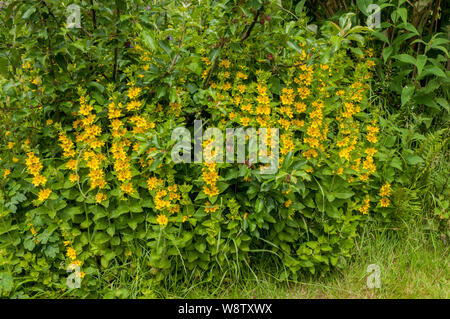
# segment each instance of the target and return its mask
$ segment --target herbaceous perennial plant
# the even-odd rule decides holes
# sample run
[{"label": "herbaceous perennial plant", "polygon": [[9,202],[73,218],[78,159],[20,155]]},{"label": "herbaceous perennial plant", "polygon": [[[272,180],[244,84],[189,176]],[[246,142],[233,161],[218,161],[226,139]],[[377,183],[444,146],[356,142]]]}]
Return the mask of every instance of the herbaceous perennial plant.
[{"label": "herbaceous perennial plant", "polygon": [[[370,105],[367,96],[374,66],[372,49],[352,51],[340,47],[336,52],[326,39],[317,39],[300,24],[294,28],[305,36],[290,39],[288,47],[279,39],[283,53],[276,56],[258,53],[262,42],[268,39],[257,34],[240,44],[220,42],[220,55],[216,49],[186,44],[184,48],[193,55],[182,70],[171,75],[171,85],[155,90],[159,80],[155,75],[162,67],[164,50],[160,50],[148,33],[135,37],[126,53],[135,60],[122,74],[122,85],[105,84],[104,99],[98,98],[99,92],[80,85],[66,115],[46,112],[41,107],[30,111],[36,118],[44,118],[45,125],[28,130],[20,126],[6,128],[1,140],[0,180],[0,265],[19,281],[23,277],[51,289],[66,289],[67,269],[79,266],[78,276],[82,278],[80,292],[94,292],[98,273],[117,265],[128,265],[133,259],[147,257],[150,282],[157,283],[175,274],[190,278],[207,274],[211,280],[218,279],[232,267],[252,266],[253,257],[267,253],[282,261],[288,271],[286,275],[295,278],[300,271],[321,272],[345,265],[345,259],[354,253],[358,226],[380,216],[388,217],[395,203],[390,198],[396,187],[391,173],[388,181],[383,173],[389,165],[390,151],[380,143],[383,137],[376,109]],[[190,129],[194,119],[204,119],[204,127],[233,128],[278,128],[280,135],[280,159],[276,174],[258,174],[262,164],[247,163],[173,163],[169,153],[175,142],[170,140],[172,130],[180,124]],[[43,76],[26,61],[22,71],[31,94],[39,94],[40,86],[30,80]],[[204,140],[204,150],[212,140]],[[167,39],[159,41],[163,49]],[[273,52],[279,49],[271,42]]]}]

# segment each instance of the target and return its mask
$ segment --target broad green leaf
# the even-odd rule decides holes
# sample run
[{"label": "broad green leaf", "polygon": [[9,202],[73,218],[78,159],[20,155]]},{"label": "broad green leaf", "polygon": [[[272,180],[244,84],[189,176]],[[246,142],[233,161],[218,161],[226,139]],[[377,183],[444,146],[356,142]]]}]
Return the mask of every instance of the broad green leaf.
[{"label": "broad green leaf", "polygon": [[414,93],[415,87],[412,85],[408,85],[410,86],[406,86],[402,89],[401,100],[402,106],[404,106],[411,98]]},{"label": "broad green leaf", "polygon": [[419,55],[417,58],[417,61],[416,66],[418,71],[418,75],[417,75],[419,78],[422,72],[423,68],[425,65],[427,61],[427,56],[423,55]]},{"label": "broad green leaf", "polygon": [[401,55],[397,55],[393,56],[393,58],[403,62],[408,63],[414,65],[416,65],[416,59],[410,55],[406,54],[399,54]]}]

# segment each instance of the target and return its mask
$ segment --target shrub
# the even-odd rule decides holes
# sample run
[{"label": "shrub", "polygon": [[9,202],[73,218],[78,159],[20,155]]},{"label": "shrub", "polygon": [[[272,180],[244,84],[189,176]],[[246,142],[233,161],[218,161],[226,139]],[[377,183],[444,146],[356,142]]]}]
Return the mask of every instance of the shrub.
[{"label": "shrub", "polygon": [[[324,273],[334,267],[343,267],[354,250],[358,227],[376,218],[387,223],[395,220],[395,181],[404,166],[394,149],[395,139],[386,134],[386,122],[368,98],[374,64],[373,49],[364,49],[364,28],[358,27],[345,34],[343,23],[318,35],[306,28],[307,20],[303,14],[297,19],[274,3],[257,1],[248,3],[214,2],[200,6],[163,3],[149,7],[137,0],[134,7],[122,1],[106,1],[101,5],[83,5],[92,21],[82,20],[90,29],[69,30],[61,26],[62,9],[51,2],[12,1],[5,11],[3,23],[10,28],[16,22],[17,41],[7,55],[6,77],[2,80],[0,105],[4,112],[0,126],[5,133],[0,139],[0,233],[3,282],[14,280],[15,290],[31,281],[34,294],[43,286],[56,290],[66,290],[67,269],[79,268],[75,275],[83,279],[78,295],[96,295],[96,277],[113,263],[126,264],[135,258],[147,257],[152,282],[179,274],[187,278],[205,276],[215,281],[231,269],[251,265],[253,256],[270,253],[281,260],[294,279],[301,270]],[[276,174],[260,174],[260,165],[252,163],[175,163],[171,156],[173,130],[180,125],[192,130],[194,120],[203,120],[204,126],[222,129],[239,127],[278,128],[280,133],[280,159]],[[413,154],[407,154],[407,164],[416,165],[421,161]],[[45,27],[41,33],[32,32],[42,21]],[[12,41],[8,33],[1,33],[7,44]]]}]

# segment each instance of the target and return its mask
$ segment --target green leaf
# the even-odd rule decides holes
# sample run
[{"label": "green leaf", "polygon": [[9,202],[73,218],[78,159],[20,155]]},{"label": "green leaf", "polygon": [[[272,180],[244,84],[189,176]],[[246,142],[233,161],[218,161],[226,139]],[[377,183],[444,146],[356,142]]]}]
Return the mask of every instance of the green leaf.
[{"label": "green leaf", "polygon": [[157,49],[157,45],[153,37],[150,33],[150,32],[146,30],[142,32],[143,39],[145,43],[148,47],[150,49],[153,51],[154,51]]},{"label": "green leaf", "polygon": [[414,65],[416,65],[416,59],[410,55],[406,54],[401,54],[393,56],[393,58],[403,62],[408,63]]},{"label": "green leaf", "polygon": [[427,56],[423,55],[419,55],[417,58],[417,61],[416,66],[418,71],[418,75],[417,75],[419,78],[422,72],[423,68],[425,65],[427,61]]},{"label": "green leaf", "polygon": [[255,206],[255,211],[256,213],[260,213],[263,210],[264,206],[264,199],[262,198],[257,198]]},{"label": "green leaf", "polygon": [[298,2],[296,6],[294,11],[298,18],[299,17],[300,17],[302,13],[304,5],[306,1],[307,0],[302,0]]},{"label": "green leaf", "polygon": [[9,274],[5,272],[1,272],[3,273],[0,273],[0,294],[2,291],[7,292],[11,291],[13,288],[13,277]]},{"label": "green leaf", "polygon": [[25,20],[27,20],[36,10],[35,6],[30,7],[22,16],[22,19]]},{"label": "green leaf", "polygon": [[432,74],[436,76],[445,78],[446,76],[445,72],[441,69],[438,67],[434,65],[427,65],[429,66],[425,66],[421,77],[422,78],[428,75]]},{"label": "green leaf", "polygon": [[103,244],[109,241],[110,239],[110,238],[106,233],[98,231],[98,232],[95,233],[93,240],[93,242],[100,245],[101,244]]},{"label": "green leaf", "polygon": [[408,154],[410,155],[406,155],[405,158],[408,164],[411,165],[416,165],[423,162],[423,160],[420,156],[412,154]]},{"label": "green leaf", "polygon": [[402,89],[401,100],[402,106],[404,106],[411,98],[414,93],[415,87],[411,85],[410,86],[406,86]]},{"label": "green leaf", "polygon": [[397,157],[393,157],[391,161],[390,166],[398,169],[401,171],[402,171],[402,164],[401,160]]},{"label": "green leaf", "polygon": [[0,57],[0,75],[4,75],[2,76],[7,77],[8,73],[8,67],[9,63],[7,59],[2,57]]},{"label": "green leaf", "polygon": [[[374,32],[373,34],[379,39],[384,42],[388,44],[389,44],[389,40],[385,34],[381,32]],[[393,48],[389,46],[388,46],[383,49],[387,49],[390,48],[392,52],[392,50]]]},{"label": "green leaf", "polygon": [[333,194],[336,198],[343,199],[347,199],[352,197],[355,193],[353,192],[334,192]]},{"label": "green leaf", "polygon": [[92,81],[87,84],[88,87],[93,87],[97,88],[102,94],[105,90],[105,87],[99,83],[94,81]]},{"label": "green leaf", "polygon": [[202,242],[198,242],[200,243],[196,243],[195,246],[196,250],[200,252],[201,253],[203,253],[204,252],[206,248],[206,244]]},{"label": "green leaf", "polygon": [[291,48],[300,53],[302,53],[302,51],[300,47],[296,44],[290,41],[287,41],[287,45]]},{"label": "green leaf", "polygon": [[128,204],[122,203],[111,213],[110,218],[116,218],[123,214],[128,213],[130,210],[130,206],[129,208]]},{"label": "green leaf", "polygon": [[391,46],[387,47],[386,46],[383,50],[382,54],[384,62],[386,62],[388,58],[389,58],[393,51],[393,47]]}]

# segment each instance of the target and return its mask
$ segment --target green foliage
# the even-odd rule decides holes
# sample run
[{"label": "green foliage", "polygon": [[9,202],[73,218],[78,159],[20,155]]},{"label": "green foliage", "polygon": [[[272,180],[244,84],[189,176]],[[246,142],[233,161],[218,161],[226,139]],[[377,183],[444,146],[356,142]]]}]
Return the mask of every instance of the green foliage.
[{"label": "green foliage", "polygon": [[[416,42],[425,46],[414,55],[389,40],[393,51],[389,55],[381,47],[384,36],[356,23],[357,14],[346,13],[314,30],[309,23],[306,1],[280,6],[279,1],[218,1],[198,3],[163,1],[149,5],[146,1],[76,1],[82,8],[81,28],[69,29],[64,25],[68,9],[59,1],[38,1],[9,1],[1,11],[0,94],[0,190],[0,295],[5,296],[39,296],[44,289],[79,297],[98,297],[98,278],[110,283],[127,266],[135,268],[134,260],[145,260],[145,286],[150,288],[170,279],[219,281],[226,273],[237,272],[261,254],[271,253],[287,270],[283,276],[295,279],[302,272],[323,274],[335,267],[343,268],[353,253],[361,226],[375,221],[394,227],[421,209],[419,200],[433,194],[433,214],[448,222],[447,180],[441,180],[448,170],[440,154],[448,152],[448,129],[428,135],[400,126],[400,115],[385,116],[390,109],[380,109],[370,90],[378,53],[388,62],[386,69],[402,75],[407,64],[412,68],[389,85],[413,117],[420,93],[431,94],[435,105],[445,107],[447,72],[441,67],[447,52],[439,34]],[[173,130],[179,126],[192,127],[194,120],[203,120],[205,128],[270,127],[280,129],[280,166],[276,174],[260,175],[261,164],[175,164],[171,156]],[[400,4],[391,16],[400,34],[416,34],[407,21],[407,15]],[[80,290],[67,288],[68,273],[76,266],[75,275],[82,279]],[[436,119],[432,111],[426,117],[415,119],[418,127]],[[112,292],[105,297],[128,297],[127,289]],[[380,77],[387,71],[376,69]],[[437,230],[447,227],[439,222]],[[444,117],[432,123],[436,127]],[[438,165],[444,172],[435,173]],[[374,42],[374,48],[364,48]]]}]

